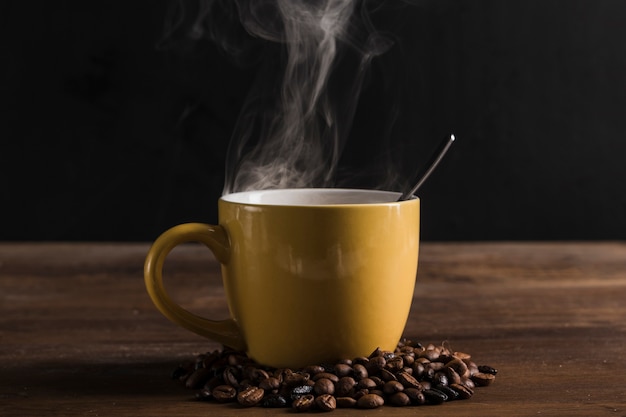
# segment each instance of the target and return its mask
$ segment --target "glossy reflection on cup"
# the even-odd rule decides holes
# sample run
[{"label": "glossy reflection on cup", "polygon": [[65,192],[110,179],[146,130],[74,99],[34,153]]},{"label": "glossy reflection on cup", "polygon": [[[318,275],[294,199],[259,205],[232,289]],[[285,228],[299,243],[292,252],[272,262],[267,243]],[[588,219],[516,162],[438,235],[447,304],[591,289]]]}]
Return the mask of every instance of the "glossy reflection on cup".
[{"label": "glossy reflection on cup", "polygon": [[[249,356],[264,365],[276,367],[298,367],[367,355],[377,348],[393,350],[401,337],[411,306],[417,270],[419,241],[419,198],[397,202],[399,193],[369,190],[327,189],[290,189],[254,191],[230,194],[219,199],[219,225],[192,223],[175,226],[164,233],[153,243],[145,263],[145,283],[152,300],[164,315],[185,328],[236,349],[245,350]],[[173,302],[163,288],[162,269],[166,256],[176,245],[189,241],[200,241],[208,246],[222,265],[222,273],[231,319],[216,321],[194,315]]]}]

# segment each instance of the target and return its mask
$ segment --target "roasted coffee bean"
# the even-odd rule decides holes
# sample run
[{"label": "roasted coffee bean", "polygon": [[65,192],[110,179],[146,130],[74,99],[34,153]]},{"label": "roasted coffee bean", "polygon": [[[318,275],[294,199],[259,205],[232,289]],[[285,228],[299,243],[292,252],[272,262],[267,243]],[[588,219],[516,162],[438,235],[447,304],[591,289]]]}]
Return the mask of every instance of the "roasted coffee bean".
[{"label": "roasted coffee bean", "polygon": [[211,370],[206,368],[200,368],[192,372],[186,379],[185,384],[187,388],[193,389],[197,389],[202,388],[207,381],[211,378],[212,374]]},{"label": "roasted coffee bean", "polygon": [[369,376],[368,372],[365,366],[361,364],[357,363],[358,364],[353,365],[353,374],[355,379],[359,380],[365,378]]},{"label": "roasted coffee bean", "polygon": [[324,411],[333,411],[336,407],[336,398],[329,394],[323,394],[315,397],[315,405],[319,410]]},{"label": "roasted coffee bean", "polygon": [[447,367],[441,372],[445,372],[446,375],[448,380],[448,385],[456,384],[460,384],[461,382],[461,378],[459,374],[451,367]]},{"label": "roasted coffee bean", "polygon": [[260,403],[263,398],[264,394],[264,390],[260,388],[253,386],[249,386],[237,394],[237,402],[241,405],[247,407],[251,407],[256,405]]},{"label": "roasted coffee bean", "polygon": [[243,373],[243,377],[253,382],[254,383],[258,383],[263,380],[269,378],[269,374],[265,370],[258,368],[254,366],[246,366]]},{"label": "roasted coffee bean", "polygon": [[425,404],[426,400],[424,395],[421,390],[420,390],[416,388],[407,388],[402,392],[410,398],[412,404],[415,405],[421,405]]},{"label": "roasted coffee bean", "polygon": [[335,392],[335,384],[330,380],[326,378],[319,378],[315,383],[313,389],[316,395],[328,394],[333,395]]},{"label": "roasted coffee bean", "polygon": [[351,396],[354,392],[356,385],[357,387],[357,382],[352,377],[346,376],[340,379],[335,385],[335,396]]},{"label": "roasted coffee bean", "polygon": [[280,386],[280,382],[278,378],[274,377],[270,377],[260,381],[258,386],[268,392],[273,390],[277,390]]},{"label": "roasted coffee bean", "polygon": [[379,374],[382,380],[387,381],[393,380],[397,380],[397,378],[395,374],[389,370],[385,369],[381,369],[379,372]]},{"label": "roasted coffee bean", "polygon": [[458,398],[459,396],[458,392],[445,385],[438,385],[434,387],[436,388],[435,389],[444,393],[447,397],[447,401],[452,401]]},{"label": "roasted coffee bean", "polygon": [[358,389],[374,389],[377,387],[377,383],[371,378],[365,378],[358,381],[357,386]]},{"label": "roasted coffee bean", "polygon": [[293,400],[300,397],[305,395],[312,394],[313,392],[313,387],[309,385],[300,385],[302,386],[293,387],[290,392],[290,398]]},{"label": "roasted coffee bean", "polygon": [[380,356],[374,356],[376,357],[371,357],[367,364],[365,366],[367,370],[370,375],[377,375],[384,367],[386,363],[386,361],[384,357]]},{"label": "roasted coffee bean", "polygon": [[212,396],[219,402],[229,402],[235,400],[237,394],[237,390],[233,387],[229,385],[220,385],[215,387],[212,392]]},{"label": "roasted coffee bean", "polygon": [[389,403],[394,406],[407,406],[411,404],[411,400],[408,396],[408,395],[403,392],[396,392],[389,397]]},{"label": "roasted coffee bean", "polygon": [[495,375],[487,373],[479,373],[481,372],[474,374],[471,378],[472,381],[478,386],[486,386],[490,385],[495,378]]},{"label": "roasted coffee bean", "polygon": [[447,386],[449,382],[446,373],[439,371],[440,372],[436,372],[432,380],[433,384],[440,386]]},{"label": "roasted coffee bean", "polygon": [[494,375],[497,375],[498,370],[490,366],[485,365],[481,365],[479,366],[478,367],[478,371],[482,373]]},{"label": "roasted coffee bean", "polygon": [[367,394],[360,397],[357,401],[357,407],[359,408],[370,409],[377,408],[384,405],[384,398],[378,395],[374,394]]},{"label": "roasted coffee bean", "polygon": [[434,349],[426,349],[419,354],[418,357],[427,359],[432,362],[437,360],[439,358],[440,354],[438,350]]},{"label": "roasted coffee bean", "polygon": [[357,401],[357,400],[351,397],[336,397],[336,404],[337,408],[351,408],[356,407]]},{"label": "roasted coffee bean", "polygon": [[456,358],[446,363],[446,367],[449,368],[454,369],[458,375],[462,378],[468,378],[470,377],[470,373],[466,363],[463,360]]},{"label": "roasted coffee bean", "polygon": [[280,408],[287,407],[288,403],[287,399],[283,396],[278,394],[270,394],[265,396],[261,402],[261,406],[268,408]]},{"label": "roasted coffee bean", "polygon": [[194,360],[177,367],[172,376],[191,388],[197,389],[196,398],[203,401],[212,400],[220,402],[236,401],[244,406],[285,407],[292,406],[296,411],[319,410],[329,411],[337,407],[375,408],[387,403],[394,406],[437,404],[456,399],[467,399],[472,397],[476,386],[485,386],[492,383],[497,373],[496,369],[485,365],[477,366],[468,354],[452,351],[445,344],[440,346],[430,345],[425,347],[403,340],[394,351],[375,350],[369,357],[359,357],[352,359],[343,359],[333,364],[328,363],[316,364],[299,369],[274,369],[260,366],[243,354],[230,349],[199,355]]},{"label": "roasted coffee bean", "polygon": [[460,384],[451,384],[449,387],[458,393],[460,399],[467,399],[471,398],[473,394],[473,390],[464,385]]},{"label": "roasted coffee bean", "polygon": [[315,398],[312,394],[308,394],[297,398],[293,400],[292,407],[295,410],[300,412],[304,411],[308,411],[312,409],[315,403]]},{"label": "roasted coffee bean", "polygon": [[283,383],[289,386],[297,386],[305,384],[309,380],[310,376],[308,373],[300,372],[288,372],[283,375]]},{"label": "roasted coffee bean", "polygon": [[423,363],[416,361],[415,361],[411,367],[413,371],[412,375],[416,378],[421,379],[425,371],[425,368]]},{"label": "roasted coffee bean", "polygon": [[334,366],[334,373],[339,377],[348,376],[352,375],[353,371],[352,367],[349,365],[344,363],[340,363]]},{"label": "roasted coffee bean", "polygon": [[433,388],[422,391],[424,396],[425,396],[426,400],[427,403],[435,405],[440,404],[446,401],[448,398],[446,394],[440,391]]},{"label": "roasted coffee bean", "polygon": [[336,383],[339,379],[340,378],[336,375],[332,373],[326,372],[320,372],[322,373],[315,374],[313,377],[313,381],[316,381],[322,378],[325,378],[331,380],[331,381]]},{"label": "roasted coffee bean", "polygon": [[416,388],[421,388],[420,382],[414,377],[403,371],[397,374],[397,378],[400,383],[405,387],[407,388],[411,387]]},{"label": "roasted coffee bean", "polygon": [[317,374],[325,372],[325,368],[323,366],[319,365],[309,365],[303,369],[303,371],[314,377]]},{"label": "roasted coffee bean", "polygon": [[387,381],[383,387],[383,392],[388,395],[390,395],[404,390],[404,388],[403,384],[398,381]]},{"label": "roasted coffee bean", "polygon": [[404,365],[406,368],[407,366],[410,367],[415,361],[415,359],[414,354],[410,353],[412,354],[405,354],[402,356]]},{"label": "roasted coffee bean", "polygon": [[239,383],[240,375],[239,371],[235,367],[231,366],[225,369],[222,374],[222,377],[225,383],[232,386],[236,388],[239,387]]}]

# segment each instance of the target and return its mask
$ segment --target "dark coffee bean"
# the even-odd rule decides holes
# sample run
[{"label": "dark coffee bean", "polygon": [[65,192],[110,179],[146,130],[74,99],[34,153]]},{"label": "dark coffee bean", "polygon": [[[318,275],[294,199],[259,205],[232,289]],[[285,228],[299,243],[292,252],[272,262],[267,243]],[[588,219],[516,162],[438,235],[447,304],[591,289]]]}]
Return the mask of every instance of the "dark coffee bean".
[{"label": "dark coffee bean", "polygon": [[315,404],[316,408],[322,411],[332,411],[336,409],[336,398],[329,394],[322,394],[315,398]]},{"label": "dark coffee bean", "polygon": [[353,366],[353,370],[354,378],[358,380],[361,379],[366,378],[369,376],[366,367],[363,365],[358,363],[354,365]]},{"label": "dark coffee bean", "polygon": [[248,366],[244,368],[243,377],[251,381],[256,384],[265,379],[269,378],[269,374],[265,370],[252,366]]},{"label": "dark coffee bean", "polygon": [[312,394],[308,394],[302,396],[295,399],[292,404],[292,408],[296,411],[308,411],[312,409],[315,403],[315,398]]},{"label": "dark coffee bean", "polygon": [[385,369],[381,369],[379,372],[379,374],[382,380],[387,381],[393,380],[397,380],[397,378],[395,374],[389,370]]},{"label": "dark coffee bean", "polygon": [[242,391],[237,394],[237,402],[241,405],[247,407],[251,407],[256,405],[260,403],[263,398],[264,394],[264,390],[260,388],[253,386],[249,386]]},{"label": "dark coffee bean", "polygon": [[471,398],[473,394],[473,390],[464,385],[460,384],[451,384],[449,387],[455,391],[459,394],[459,399],[467,399]]},{"label": "dark coffee bean", "polygon": [[288,403],[287,399],[283,396],[278,394],[269,394],[271,395],[266,395],[263,399],[261,403],[262,406],[268,408],[278,408],[287,407]]},{"label": "dark coffee bean", "polygon": [[367,394],[360,397],[357,401],[357,407],[359,408],[370,409],[377,408],[384,405],[384,398],[378,395],[374,394]]},{"label": "dark coffee bean", "polygon": [[313,393],[313,387],[309,385],[300,385],[302,386],[297,386],[292,388],[290,391],[290,397],[293,401],[294,400],[299,397]]},{"label": "dark coffee bean", "polygon": [[388,395],[390,395],[404,390],[404,386],[398,381],[387,381],[383,387],[383,392]]},{"label": "dark coffee bean", "polygon": [[414,355],[412,354],[405,354],[401,357],[403,358],[404,366],[412,366],[412,365],[415,361]]},{"label": "dark coffee bean", "polygon": [[462,379],[461,384],[472,390],[474,390],[476,386],[476,384],[469,378],[465,379]]},{"label": "dark coffee bean", "polygon": [[343,363],[340,363],[335,365],[334,369],[334,373],[339,377],[348,376],[352,375],[353,371],[351,366]]},{"label": "dark coffee bean", "polygon": [[445,372],[446,375],[448,379],[448,385],[456,384],[460,384],[461,382],[461,378],[457,372],[451,367],[447,367],[441,372]]},{"label": "dark coffee bean", "polygon": [[336,397],[336,402],[337,408],[352,408],[356,407],[357,401],[357,400],[351,397]]},{"label": "dark coffee bean", "polygon": [[432,362],[432,361],[436,361],[439,357],[440,356],[440,352],[438,350],[434,349],[427,349],[419,353],[418,357],[427,359]]},{"label": "dark coffee bean", "polygon": [[215,387],[212,392],[212,396],[219,402],[229,402],[235,400],[237,394],[237,390],[233,387],[229,385],[220,385]]},{"label": "dark coffee bean", "polygon": [[445,385],[439,385],[435,386],[435,389],[442,392],[447,396],[447,400],[445,401],[452,401],[458,398],[459,396],[458,392]]},{"label": "dark coffee bean", "polygon": [[357,386],[357,382],[352,377],[346,376],[340,379],[335,385],[335,396],[351,396],[354,392],[355,387]]},{"label": "dark coffee bean", "polygon": [[486,373],[480,373],[480,372],[473,375],[472,374],[471,380],[478,386],[487,386],[491,384],[495,378],[495,375]]},{"label": "dark coffee bean", "polygon": [[416,388],[407,388],[402,392],[410,398],[411,402],[411,404],[416,405],[421,405],[425,404],[426,400],[424,395],[423,395],[422,391]]},{"label": "dark coffee bean", "polygon": [[308,373],[293,372],[287,373],[283,375],[283,383],[288,386],[297,386],[305,384],[309,380],[310,376]]},{"label": "dark coffee bean", "polygon": [[323,372],[321,373],[315,374],[313,377],[313,381],[317,381],[318,379],[325,378],[330,380],[333,382],[337,382],[339,379],[340,378],[336,375],[332,373],[327,372]]},{"label": "dark coffee bean", "polygon": [[316,395],[328,394],[333,395],[335,392],[335,384],[330,380],[326,378],[319,378],[315,383],[313,389]]},{"label": "dark coffee bean", "polygon": [[192,374],[188,376],[185,382],[185,387],[192,389],[200,389],[213,375],[210,369],[204,368],[200,368],[192,372]]},{"label": "dark coffee bean", "polygon": [[427,403],[435,405],[440,404],[447,400],[448,399],[446,394],[438,390],[432,388],[423,391],[423,394],[425,398]]},{"label": "dark coffee bean", "polygon": [[371,358],[370,358],[369,362],[365,365],[369,375],[378,375],[380,372],[384,367],[386,363],[386,359],[381,356],[376,356]]},{"label": "dark coffee bean", "polygon": [[434,385],[443,386],[447,386],[449,382],[446,373],[439,371],[441,372],[436,372],[434,376],[432,381]]},{"label": "dark coffee bean", "polygon": [[386,361],[385,368],[386,369],[392,372],[395,372],[402,369],[404,366],[404,361],[402,357],[400,356],[395,356]]},{"label": "dark coffee bean", "polygon": [[419,381],[414,377],[405,372],[400,372],[396,375],[398,380],[404,387],[409,388],[409,387],[421,389],[421,385]]},{"label": "dark coffee bean", "polygon": [[312,376],[314,376],[320,373],[325,372],[325,368],[323,366],[319,365],[311,365],[304,368],[303,371],[307,373]]},{"label": "dark coffee bean", "polygon": [[235,367],[231,366],[225,369],[222,374],[222,377],[225,383],[234,387],[238,389],[239,385],[240,374],[239,372]]},{"label": "dark coffee bean", "polygon": [[412,375],[418,379],[421,379],[425,371],[425,367],[422,363],[415,361],[412,366],[413,371]]},{"label": "dark coffee bean", "polygon": [[365,378],[358,381],[357,386],[358,389],[374,389],[377,387],[377,383],[371,378]]},{"label": "dark coffee bean", "polygon": [[496,375],[498,371],[494,368],[490,366],[485,365],[482,365],[478,366],[478,371],[482,373],[494,375]]},{"label": "dark coffee bean", "polygon": [[258,386],[268,392],[274,390],[278,389],[280,386],[280,382],[278,378],[274,377],[270,377],[261,381],[260,381]]},{"label": "dark coffee bean", "polygon": [[446,363],[446,367],[454,369],[461,378],[467,378],[470,376],[470,372],[467,365],[463,360],[456,358]]},{"label": "dark coffee bean", "polygon": [[411,400],[408,396],[408,395],[403,392],[396,392],[389,397],[389,403],[394,406],[406,406],[411,404]]}]

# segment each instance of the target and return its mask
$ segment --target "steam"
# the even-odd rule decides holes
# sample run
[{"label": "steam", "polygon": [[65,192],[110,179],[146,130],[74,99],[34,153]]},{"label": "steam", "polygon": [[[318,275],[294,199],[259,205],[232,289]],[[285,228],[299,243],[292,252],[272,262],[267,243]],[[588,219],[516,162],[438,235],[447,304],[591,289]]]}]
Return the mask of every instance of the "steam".
[{"label": "steam", "polygon": [[[364,2],[352,0],[235,0],[209,0],[202,3],[197,13],[198,17],[190,33],[195,36],[207,34],[228,53],[236,56],[245,48],[241,34],[234,36],[233,25],[239,24],[247,33],[247,42],[255,41],[254,48],[263,52],[256,61],[257,75],[240,114],[231,139],[226,165],[226,178],[223,193],[260,189],[303,187],[329,187],[335,184],[338,163],[351,127],[366,72],[372,59],[388,50],[393,44],[374,29],[368,17]],[[237,22],[231,14],[237,14]]]}]

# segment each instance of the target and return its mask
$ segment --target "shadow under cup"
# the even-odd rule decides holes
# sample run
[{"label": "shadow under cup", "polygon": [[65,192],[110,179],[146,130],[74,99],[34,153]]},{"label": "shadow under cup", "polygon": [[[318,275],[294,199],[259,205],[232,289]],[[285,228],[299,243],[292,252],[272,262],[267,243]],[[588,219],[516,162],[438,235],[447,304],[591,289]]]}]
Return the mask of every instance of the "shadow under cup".
[{"label": "shadow under cup", "polygon": [[[419,198],[398,202],[399,193],[369,190],[323,189],[256,190],[226,195],[219,200],[219,225],[193,223],[176,226],[159,237],[150,249],[145,266],[146,286],[151,297],[161,312],[177,324],[231,347],[246,351],[250,357],[263,365],[294,368],[368,355],[377,348],[393,350],[401,337],[411,306],[417,270],[419,242]],[[161,272],[165,257],[174,246],[187,241],[202,241],[213,251],[220,262],[231,318],[223,321],[208,320],[188,312],[171,300],[163,288]]]}]

